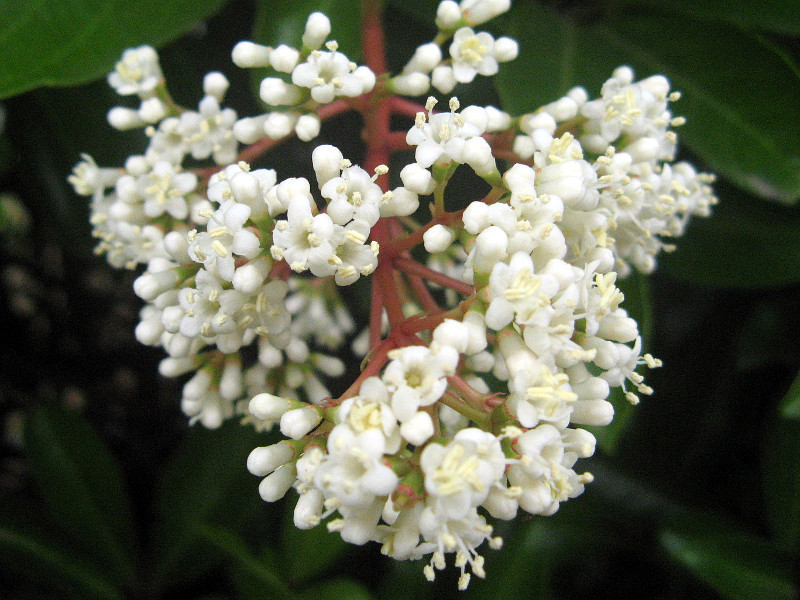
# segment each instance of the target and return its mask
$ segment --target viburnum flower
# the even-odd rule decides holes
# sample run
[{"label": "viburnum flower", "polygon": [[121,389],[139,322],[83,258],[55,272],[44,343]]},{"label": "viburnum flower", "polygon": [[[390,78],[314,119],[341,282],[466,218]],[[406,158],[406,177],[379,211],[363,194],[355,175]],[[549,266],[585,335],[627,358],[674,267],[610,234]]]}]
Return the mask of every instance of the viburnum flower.
[{"label": "viburnum flower", "polygon": [[[486,577],[481,547],[500,548],[491,519],[512,520],[519,512],[549,516],[593,480],[577,465],[595,452],[595,437],[581,426],[602,427],[613,420],[618,389],[631,404],[653,392],[638,369],[661,366],[644,348],[638,322],[628,313],[617,281],[634,269],[650,273],[693,217],[710,215],[713,177],[684,162],[673,163],[681,117],[673,117],[670,103],[679,98],[662,75],[636,81],[630,67],[616,69],[596,99],[579,87],[528,114],[511,114],[492,106],[461,106],[453,96],[439,113],[433,96],[422,106],[413,98],[433,88],[444,94],[479,75],[491,76],[519,53],[516,41],[472,29],[509,9],[509,0],[446,0],[437,7],[435,38],[418,46],[398,73],[387,73],[377,4],[365,3],[364,65],[359,67],[338,50],[328,16],[311,13],[300,39],[273,47],[243,40],[231,52],[237,67],[271,69],[258,86],[266,112],[239,117],[221,104],[231,82],[218,71],[207,74],[197,111],[179,106],[168,94],[155,50],[146,46],[126,51],[107,81],[121,94],[140,96],[140,108],[114,107],[107,116],[114,128],[144,127],[149,142],[118,169],[101,167],[85,154],[68,179],[79,194],[90,197],[93,234],[111,266],[142,269],[133,289],[144,303],[135,337],[167,352],[158,369],[167,377],[185,376],[180,405],[190,421],[212,428],[233,417],[260,433],[276,428],[285,439],[253,448],[245,467],[260,479],[257,492],[267,503],[295,496],[294,524],[302,530],[322,525],[352,544],[380,543],[383,553],[400,560],[425,558],[424,576],[432,581],[451,555],[463,590],[473,576]],[[362,115],[364,158],[346,159],[327,120],[349,110]],[[313,176],[268,168],[269,150],[294,137],[308,144]],[[350,348],[360,364],[347,364]],[[454,176],[466,184],[449,187]]]}]

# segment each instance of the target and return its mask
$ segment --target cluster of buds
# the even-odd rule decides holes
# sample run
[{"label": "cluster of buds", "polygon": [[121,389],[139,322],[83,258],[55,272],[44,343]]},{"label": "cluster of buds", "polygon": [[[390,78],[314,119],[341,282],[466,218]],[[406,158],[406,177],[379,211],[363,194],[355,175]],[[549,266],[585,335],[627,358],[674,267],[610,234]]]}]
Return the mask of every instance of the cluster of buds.
[{"label": "cluster of buds", "polygon": [[[111,109],[112,126],[145,126],[151,141],[143,154],[129,157],[122,169],[100,168],[86,155],[69,178],[78,193],[90,196],[98,250],[116,267],[146,266],[133,288],[146,303],[135,333],[140,341],[167,351],[160,369],[164,376],[187,376],[181,406],[190,419],[214,428],[233,416],[264,431],[278,425],[286,440],[252,450],[246,467],[262,479],[258,492],[270,503],[296,491],[294,522],[301,529],[323,524],[350,543],[380,542],[383,553],[398,559],[431,558],[423,573],[431,580],[452,553],[464,589],[472,576],[484,577],[480,545],[501,546],[486,517],[508,520],[520,513],[552,515],[563,501],[580,495],[592,474],[576,471],[577,460],[594,454],[595,438],[581,426],[603,426],[613,419],[610,391],[619,387],[632,404],[651,391],[636,368],[661,364],[643,351],[637,323],[626,312],[616,280],[634,268],[647,273],[693,215],[707,215],[715,200],[708,176],[674,160],[676,138],[669,103],[678,96],[661,75],[635,82],[631,68],[619,67],[594,101],[581,87],[530,114],[512,116],[494,107],[462,106],[451,96],[441,112],[433,96],[422,106],[397,94],[425,94],[430,84],[443,93],[479,74],[490,75],[517,53],[516,42],[470,29],[508,9],[508,1],[464,0],[440,3],[437,39],[420,47],[399,76],[386,75],[378,13],[365,9],[365,67],[350,62],[330,40],[330,22],[319,12],[309,17],[300,49],[240,42],[232,52],[240,67],[268,67],[290,77],[266,77],[259,88],[269,113],[238,119],[232,110],[219,108],[228,83],[220,73],[207,74],[198,112],[181,108],[170,99],[153,49],[128,50],[108,80],[121,94],[139,94],[142,109]],[[365,114],[365,165],[355,165],[334,145],[317,145],[311,152],[315,178],[278,179],[274,170],[250,166],[288,135],[312,141],[326,118],[349,109]],[[354,309],[337,290],[362,278],[370,278],[369,323],[359,332]],[[470,171],[484,188],[455,210],[447,188],[458,169]],[[348,370],[342,358],[346,343],[363,361],[360,375],[337,397],[329,389]],[[402,185],[389,190],[387,162],[394,151],[414,149],[414,159],[398,173]],[[415,123],[402,133],[388,129],[391,115],[404,115]],[[186,157],[213,159],[215,166],[183,170]],[[440,46],[452,38],[449,60],[443,62]],[[143,108],[153,98],[162,114]]]}]

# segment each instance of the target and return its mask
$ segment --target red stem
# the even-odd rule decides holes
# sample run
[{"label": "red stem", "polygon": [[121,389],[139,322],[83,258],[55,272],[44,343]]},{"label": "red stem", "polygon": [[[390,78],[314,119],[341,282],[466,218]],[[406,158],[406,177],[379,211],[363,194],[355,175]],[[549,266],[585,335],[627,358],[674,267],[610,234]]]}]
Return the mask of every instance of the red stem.
[{"label": "red stem", "polygon": [[430,313],[438,312],[441,308],[435,300],[420,276],[410,273],[405,273],[412,287],[424,310]]},{"label": "red stem", "polygon": [[395,96],[395,97],[390,98],[390,105],[393,112],[406,115],[415,118],[418,112],[428,113],[424,106],[404,98]]},{"label": "red stem", "polygon": [[440,285],[454,290],[466,296],[472,295],[475,291],[473,286],[450,277],[442,273],[433,270],[411,259],[404,257],[396,257],[393,262],[396,268],[413,273]]}]

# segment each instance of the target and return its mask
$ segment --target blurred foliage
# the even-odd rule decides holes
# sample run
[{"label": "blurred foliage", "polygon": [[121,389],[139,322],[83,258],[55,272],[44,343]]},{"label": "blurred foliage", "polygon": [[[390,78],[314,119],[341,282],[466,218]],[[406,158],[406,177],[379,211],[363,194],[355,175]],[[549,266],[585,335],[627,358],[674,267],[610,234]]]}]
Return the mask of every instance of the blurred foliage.
[{"label": "blurred foliage", "polygon": [[[376,547],[354,548],[323,529],[300,532],[291,525],[292,499],[269,507],[257,497],[257,482],[243,467],[249,449],[275,439],[232,423],[213,432],[187,426],[176,405],[178,385],[157,377],[158,351],[140,347],[132,336],[138,306],[130,291],[133,274],[113,272],[91,254],[86,204],[66,185],[66,175],[84,150],[104,164],[118,164],[144,144],[141,134],[112,132],[104,115],[116,100],[102,80],[81,87],[43,89],[102,78],[126,46],[162,44],[162,62],[172,93],[183,104],[198,101],[203,73],[219,68],[233,80],[228,100],[242,115],[258,110],[251,74],[232,67],[228,51],[238,39],[297,42],[307,12],[322,9],[332,16],[334,35],[352,57],[359,56],[358,12],[344,0],[251,1],[31,2],[6,1],[0,15],[0,93],[7,113],[0,139],[0,251],[2,255],[0,415],[5,423],[0,480],[0,595],[5,598],[386,598],[536,598],[795,599],[800,557],[800,335],[800,214],[794,205],[800,196],[800,70],[797,65],[800,12],[786,1],[516,1],[513,11],[489,27],[520,40],[521,57],[502,67],[495,91],[484,80],[455,90],[463,102],[500,102],[513,112],[534,109],[580,83],[594,96],[615,66],[630,63],[641,77],[664,72],[684,94],[673,110],[689,118],[679,132],[683,157],[719,174],[720,204],[711,218],[695,220],[655,277],[621,281],[629,311],[641,322],[648,349],[666,364],[648,378],[657,393],[634,408],[615,400],[619,418],[598,434],[599,454],[586,465],[597,478],[584,495],[552,516],[497,524],[506,548],[487,554],[487,578],[458,596],[452,572],[428,585],[418,564],[383,560]],[[387,0],[389,64],[396,69],[415,47],[430,39],[437,1]],[[359,156],[358,120],[344,115],[325,125],[319,142],[344,141],[346,156]],[[303,144],[290,143],[266,158],[282,178],[310,165]]]}]

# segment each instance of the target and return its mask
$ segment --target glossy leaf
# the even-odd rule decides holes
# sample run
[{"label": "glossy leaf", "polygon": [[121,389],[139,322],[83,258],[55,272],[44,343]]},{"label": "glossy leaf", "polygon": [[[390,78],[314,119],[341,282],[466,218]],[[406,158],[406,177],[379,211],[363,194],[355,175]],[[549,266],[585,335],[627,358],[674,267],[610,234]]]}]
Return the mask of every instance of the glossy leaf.
[{"label": "glossy leaf", "polygon": [[[756,2],[749,0],[707,0],[700,2],[693,0],[647,0],[647,4],[662,8],[667,8],[694,18],[708,20],[714,23],[724,21],[735,24],[744,28],[758,28],[785,34],[800,34],[800,12],[793,3],[782,0],[760,0]],[[637,4],[642,5],[641,0]]]},{"label": "glossy leaf", "polygon": [[550,9],[533,3],[518,3],[507,21],[520,42],[520,55],[515,64],[524,68],[501,70],[496,83],[505,107],[515,113],[534,110],[543,103],[557,99],[575,85],[584,86],[594,98],[603,82],[619,64],[632,64],[640,78],[662,72],[683,95],[673,106],[673,113],[687,116],[687,124],[678,130],[680,142],[693,150],[717,171],[743,188],[769,199],[792,203],[800,196],[800,121],[791,117],[800,102],[800,79],[791,64],[775,48],[754,35],[725,24],[676,17],[674,13],[626,9],[587,26],[577,25]]},{"label": "glossy leaf", "polygon": [[[777,417],[771,425],[766,438],[764,448],[764,494],[768,518],[775,536],[787,549],[796,553],[800,548],[800,420]],[[796,392],[797,384],[792,387]]]},{"label": "glossy leaf", "polygon": [[[323,572],[352,548],[342,540],[340,535],[328,531],[323,523],[309,530],[302,530],[295,527],[293,520],[294,502],[290,502],[286,505],[283,525],[282,552],[287,577],[294,581],[308,580]],[[297,560],[303,556],[313,556],[315,560]]]},{"label": "glossy leaf", "polygon": [[194,530],[196,535],[224,554],[234,569],[238,571],[241,578],[248,580],[248,589],[253,591],[253,599],[267,596],[281,600],[291,600],[297,597],[281,578],[265,561],[261,561],[254,557],[244,541],[233,532],[225,528],[205,523],[198,525]]},{"label": "glossy leaf", "polygon": [[194,534],[195,524],[204,522],[235,527],[248,522],[248,517],[266,510],[257,492],[258,479],[248,473],[245,460],[252,449],[265,443],[264,437],[232,420],[215,430],[210,430],[197,426],[189,430],[186,436],[165,470],[156,503],[158,520],[153,536],[156,544],[155,555],[155,577],[157,586],[174,585],[190,581],[219,560],[220,552],[208,552],[206,544]]},{"label": "glossy leaf", "polygon": [[60,597],[100,600],[122,600],[124,594],[97,570],[80,563],[66,549],[55,546],[49,537],[38,537],[18,530],[13,527],[0,523],[0,555],[3,559],[4,568],[14,573],[20,573],[29,581],[35,585],[38,593],[51,586],[60,591]]},{"label": "glossy leaf", "polygon": [[78,84],[100,77],[111,70],[124,49],[142,44],[159,45],[177,37],[213,13],[223,4],[225,0],[140,0],[136,2],[121,0],[71,0],[67,2],[52,2],[48,0],[5,0],[0,15],[0,54],[3,58],[0,74],[0,99],[38,87]]},{"label": "glossy leaf", "polygon": [[124,583],[130,583],[135,574],[136,541],[130,505],[117,464],[91,428],[78,414],[61,409],[39,407],[28,414],[25,430],[25,450],[31,469],[49,509],[61,526],[85,549],[91,552],[98,566],[108,570],[116,579]]},{"label": "glossy leaf", "polygon": [[307,600],[371,600],[372,596],[366,588],[355,580],[342,578],[338,579],[333,579],[322,582],[304,591],[301,597]]},{"label": "glossy leaf", "polygon": [[772,600],[789,600],[796,597],[796,592],[787,563],[776,549],[760,538],[706,520],[694,527],[682,525],[671,527],[662,531],[659,537],[660,545],[672,559],[682,565],[728,600],[751,600],[755,598],[768,598]]},{"label": "glossy leaf", "polygon": [[677,278],[711,286],[746,288],[754,288],[784,285],[800,281],[800,214],[797,210],[755,200],[730,188],[719,188],[718,193],[721,199],[710,218],[696,218],[690,224],[687,234],[676,240],[677,250],[673,253],[659,257],[659,268]]},{"label": "glossy leaf", "polygon": [[800,419],[800,376],[797,377],[781,402],[780,407],[781,416],[787,419]]}]

